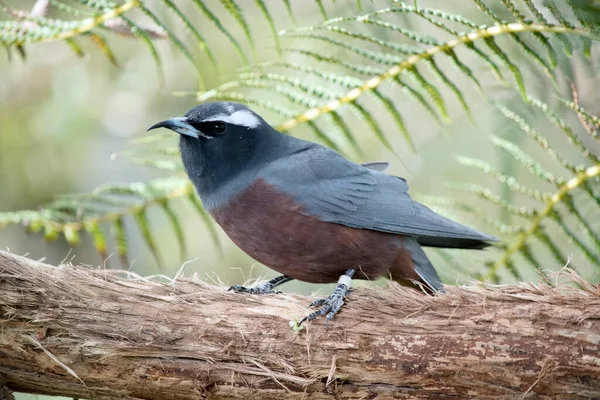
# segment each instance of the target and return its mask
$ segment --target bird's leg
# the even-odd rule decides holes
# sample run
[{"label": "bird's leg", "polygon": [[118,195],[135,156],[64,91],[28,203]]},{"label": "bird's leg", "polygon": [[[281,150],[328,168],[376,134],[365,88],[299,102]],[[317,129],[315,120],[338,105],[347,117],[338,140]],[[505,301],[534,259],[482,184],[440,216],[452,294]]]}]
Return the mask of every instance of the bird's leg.
[{"label": "bird's leg", "polygon": [[277,293],[281,293],[281,292],[273,290],[276,287],[280,285],[294,279],[290,277],[285,275],[281,275],[268,281],[251,287],[247,287],[240,285],[233,285],[227,290],[231,291],[232,290],[237,293],[263,294]]},{"label": "bird's leg", "polygon": [[305,321],[310,321],[328,312],[325,322],[327,327],[329,322],[337,313],[344,304],[344,297],[350,290],[350,285],[351,279],[356,270],[354,269],[348,269],[341,275],[337,286],[331,295],[324,299],[320,299],[315,301],[310,304],[310,307],[316,307],[323,306],[323,307],[314,312],[311,313],[301,320],[298,325],[300,325]]}]

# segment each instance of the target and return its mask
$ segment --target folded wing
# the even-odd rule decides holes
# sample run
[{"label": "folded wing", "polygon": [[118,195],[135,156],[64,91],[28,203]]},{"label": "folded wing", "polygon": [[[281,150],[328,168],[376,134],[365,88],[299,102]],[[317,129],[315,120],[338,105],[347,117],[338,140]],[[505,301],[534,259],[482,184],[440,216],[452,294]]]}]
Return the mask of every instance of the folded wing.
[{"label": "folded wing", "polygon": [[318,145],[307,145],[303,151],[295,151],[292,156],[283,158],[272,163],[265,169],[263,179],[278,187],[303,206],[306,213],[317,217],[322,220],[357,228],[414,236],[421,245],[440,247],[473,248],[482,248],[487,246],[487,241],[495,241],[495,238],[441,216],[423,205],[411,199],[408,193],[409,187],[403,179],[360,165],[350,162],[334,151]]}]

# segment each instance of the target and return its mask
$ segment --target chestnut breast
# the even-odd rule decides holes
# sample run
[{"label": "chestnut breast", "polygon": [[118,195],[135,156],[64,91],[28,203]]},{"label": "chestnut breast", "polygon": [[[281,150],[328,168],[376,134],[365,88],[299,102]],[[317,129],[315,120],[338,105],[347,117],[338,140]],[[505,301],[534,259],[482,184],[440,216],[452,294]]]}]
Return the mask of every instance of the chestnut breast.
[{"label": "chestnut breast", "polygon": [[398,255],[400,243],[400,236],[364,229],[357,229],[337,224],[320,221],[315,217],[303,214],[303,208],[275,187],[262,180],[257,180],[223,207],[211,211],[212,216],[228,235],[240,248],[257,261],[281,273],[302,281],[314,283],[326,283],[335,282],[346,269],[353,268],[357,270],[354,277],[358,279],[373,279],[388,274]]}]

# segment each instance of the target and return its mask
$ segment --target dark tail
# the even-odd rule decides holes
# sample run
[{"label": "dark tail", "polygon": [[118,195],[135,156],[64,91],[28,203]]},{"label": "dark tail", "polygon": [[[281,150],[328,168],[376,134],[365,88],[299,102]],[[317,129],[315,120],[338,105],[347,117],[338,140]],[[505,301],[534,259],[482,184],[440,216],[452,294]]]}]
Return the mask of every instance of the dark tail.
[{"label": "dark tail", "polygon": [[480,240],[457,238],[440,237],[426,236],[421,236],[416,238],[416,239],[421,246],[432,247],[447,248],[470,249],[483,249],[491,245],[490,243]]},{"label": "dark tail", "polygon": [[392,272],[392,278],[400,283],[405,284],[407,280],[414,280],[422,282],[428,290],[433,293],[438,292],[445,292],[444,287],[436,271],[421,247],[416,238],[412,237],[402,237],[402,251]]}]

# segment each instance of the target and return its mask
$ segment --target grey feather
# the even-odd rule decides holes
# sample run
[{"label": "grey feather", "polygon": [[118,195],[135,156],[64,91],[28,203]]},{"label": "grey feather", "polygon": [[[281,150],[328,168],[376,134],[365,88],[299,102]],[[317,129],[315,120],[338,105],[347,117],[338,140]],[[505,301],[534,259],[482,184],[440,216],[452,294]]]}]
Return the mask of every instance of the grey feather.
[{"label": "grey feather", "polygon": [[405,237],[402,242],[403,248],[409,252],[411,259],[414,264],[415,271],[430,289],[435,292],[445,292],[444,287],[437,273],[421,247],[415,238],[411,237]]},{"label": "grey feather", "polygon": [[361,164],[363,167],[382,172],[386,171],[390,166],[391,165],[387,162],[383,161],[377,161],[373,162],[366,162]]},{"label": "grey feather", "polygon": [[456,247],[480,248],[486,245],[481,242],[497,240],[495,238],[441,216],[420,203],[413,201],[408,194],[409,187],[403,179],[351,162],[334,151],[314,143],[301,141],[297,139],[287,143],[294,149],[288,155],[277,159],[264,166],[258,175],[292,197],[305,208],[307,213],[327,222],[331,222],[353,227],[414,236],[425,245]]}]

